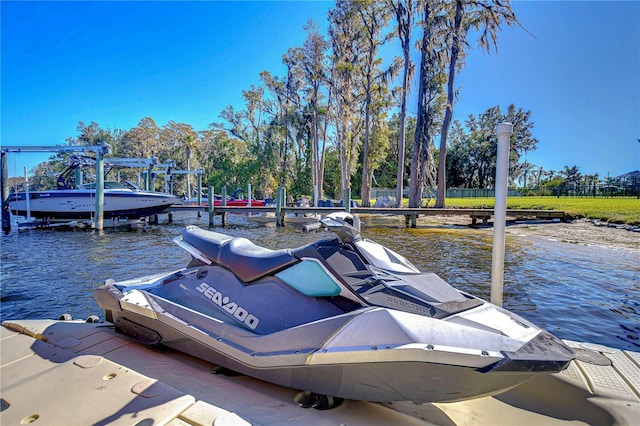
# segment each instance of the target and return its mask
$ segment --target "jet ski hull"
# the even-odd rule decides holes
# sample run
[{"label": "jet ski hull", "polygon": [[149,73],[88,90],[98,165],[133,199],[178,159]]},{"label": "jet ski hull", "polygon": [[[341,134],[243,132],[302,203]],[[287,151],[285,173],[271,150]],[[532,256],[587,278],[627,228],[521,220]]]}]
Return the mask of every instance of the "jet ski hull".
[{"label": "jet ski hull", "polygon": [[[458,318],[460,323],[467,322],[484,311],[492,310],[495,323],[509,322],[510,332],[529,344],[551,338],[548,348],[528,353],[527,345],[487,330],[473,333],[467,326],[380,307],[365,307],[260,335],[221,317],[215,318],[170,300],[168,295],[156,289],[177,278],[199,273],[200,268],[186,269],[169,274],[121,283],[110,282],[95,291],[95,298],[106,313],[107,320],[115,324],[118,330],[148,344],[161,344],[209,361],[225,368],[288,387],[341,398],[375,401],[445,402],[463,400],[503,392],[518,385],[535,374],[545,374],[562,370],[571,359],[572,353],[547,333],[532,326],[524,320],[485,302]],[[182,280],[183,291],[189,287]]]},{"label": "jet ski hull", "polygon": [[[307,355],[280,355],[289,359],[288,365],[267,368],[241,362],[218,348],[222,345],[215,339],[200,336],[196,338],[179,331],[180,325],[166,318],[150,319],[146,317],[130,313],[125,316],[131,323],[151,328],[163,337],[162,344],[171,348],[205,360],[230,370],[290,388],[310,391],[317,394],[356,400],[364,400],[376,402],[407,401],[418,403],[459,401],[502,393],[522,383],[537,373],[523,372],[494,373],[489,376],[473,368],[414,361],[396,361],[362,362],[357,359],[362,352],[354,351],[340,358],[350,357],[353,361],[322,365],[310,365],[305,363]],[[116,327],[123,332],[121,317],[114,314]],[[256,354],[255,359],[278,355]]]}]

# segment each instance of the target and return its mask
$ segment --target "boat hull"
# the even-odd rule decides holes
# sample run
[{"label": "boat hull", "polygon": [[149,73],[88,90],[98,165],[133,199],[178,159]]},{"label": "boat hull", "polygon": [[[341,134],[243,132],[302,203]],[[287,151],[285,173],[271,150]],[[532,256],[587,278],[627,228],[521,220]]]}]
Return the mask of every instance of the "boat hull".
[{"label": "boat hull", "polygon": [[[35,218],[68,220],[91,219],[95,214],[96,195],[95,190],[57,190],[55,191],[38,191],[29,193],[29,205],[30,215]],[[105,189],[103,209],[105,218],[122,218],[135,219],[160,213],[179,201],[178,197],[168,194],[145,191],[115,190]],[[19,216],[27,216],[27,203],[24,193],[17,193],[10,198],[9,207],[13,214]]]}]

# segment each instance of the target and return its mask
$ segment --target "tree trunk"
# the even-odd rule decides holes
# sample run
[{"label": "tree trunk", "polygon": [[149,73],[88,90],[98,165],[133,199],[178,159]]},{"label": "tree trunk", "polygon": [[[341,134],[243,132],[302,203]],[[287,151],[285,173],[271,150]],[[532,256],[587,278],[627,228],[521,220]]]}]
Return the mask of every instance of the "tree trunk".
[{"label": "tree trunk", "polygon": [[[422,161],[424,149],[428,149],[427,133],[425,132],[428,110],[425,79],[427,79],[428,59],[427,47],[429,43],[430,33],[428,30],[428,24],[424,23],[423,38],[419,77],[417,118],[416,125],[411,163],[410,185],[409,198],[409,208],[416,208],[421,207],[422,201],[422,194],[424,183],[424,178]],[[430,11],[428,2],[425,2],[424,19],[427,23]]]},{"label": "tree trunk", "polygon": [[[402,207],[402,203],[404,190],[404,171],[406,132],[406,112],[407,96],[409,85],[410,58],[411,48],[410,44],[412,24],[411,20],[412,6],[410,1],[406,9],[399,1],[396,10],[396,15],[398,23],[398,30],[401,41],[403,51],[404,61],[401,108],[399,120],[400,131],[398,149],[398,163],[397,174],[396,197],[396,207]],[[406,21],[403,20],[406,13]]]},{"label": "tree trunk", "polygon": [[367,77],[365,105],[365,118],[364,129],[365,133],[364,138],[363,153],[362,176],[361,191],[362,207],[370,207],[371,181],[371,174],[369,163],[370,126],[371,116],[370,112],[371,108],[371,78],[373,58],[372,59],[373,49],[369,50],[369,63]]},{"label": "tree trunk", "polygon": [[454,24],[454,31],[449,68],[447,95],[447,103],[440,137],[439,152],[439,160],[437,178],[437,183],[436,208],[444,208],[446,203],[446,168],[447,138],[449,129],[453,113],[454,97],[454,84],[456,72],[456,65],[459,54],[461,40],[464,36],[461,33],[463,8],[463,4],[462,0],[457,0]]}]

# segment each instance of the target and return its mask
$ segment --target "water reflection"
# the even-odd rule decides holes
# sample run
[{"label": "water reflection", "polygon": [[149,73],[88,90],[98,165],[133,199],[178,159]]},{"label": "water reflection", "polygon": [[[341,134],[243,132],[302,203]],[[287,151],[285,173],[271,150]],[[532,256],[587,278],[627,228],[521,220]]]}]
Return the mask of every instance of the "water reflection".
[{"label": "water reflection", "polygon": [[[136,231],[106,230],[101,233],[90,231],[38,231],[14,232],[2,236],[0,280],[0,318],[56,318],[67,311],[77,318],[100,314],[92,297],[92,290],[109,278],[120,280],[181,268],[189,261],[189,255],[170,241],[189,223],[207,228],[206,218],[195,218],[193,213],[175,216],[175,223]],[[640,289],[640,269],[637,252],[571,244],[525,236],[509,235],[506,242],[504,289],[504,306],[562,338],[598,343],[625,349],[636,350],[640,349],[640,304],[637,296]],[[421,269],[435,272],[456,287],[485,299],[490,299],[492,233],[490,229],[446,228],[405,229],[402,222],[392,222],[369,220],[362,235],[401,253]],[[244,217],[230,216],[228,228],[216,230],[232,235],[249,238],[258,244],[273,248],[293,247],[309,243],[325,236],[321,234],[303,233],[295,227],[276,228],[273,223],[262,224],[248,221]]]}]

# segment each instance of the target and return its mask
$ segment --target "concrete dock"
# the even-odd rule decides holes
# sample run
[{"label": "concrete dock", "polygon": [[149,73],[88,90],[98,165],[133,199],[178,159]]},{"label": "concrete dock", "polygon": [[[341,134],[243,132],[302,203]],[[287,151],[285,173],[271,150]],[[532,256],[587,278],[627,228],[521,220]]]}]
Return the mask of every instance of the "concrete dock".
[{"label": "concrete dock", "polygon": [[116,332],[111,324],[45,320],[6,320],[0,330],[0,425],[36,424],[47,425],[234,425],[258,424],[351,425],[355,424],[414,425],[434,424],[443,425],[579,425],[640,425],[640,353],[620,350],[588,343],[568,342],[576,351],[577,357],[563,373],[534,378],[503,394],[461,402],[416,405],[409,402],[379,404],[362,401],[346,401],[337,408],[324,411],[301,407],[294,401],[300,391],[282,387],[248,377],[214,374],[215,365],[169,349],[150,348]]}]

